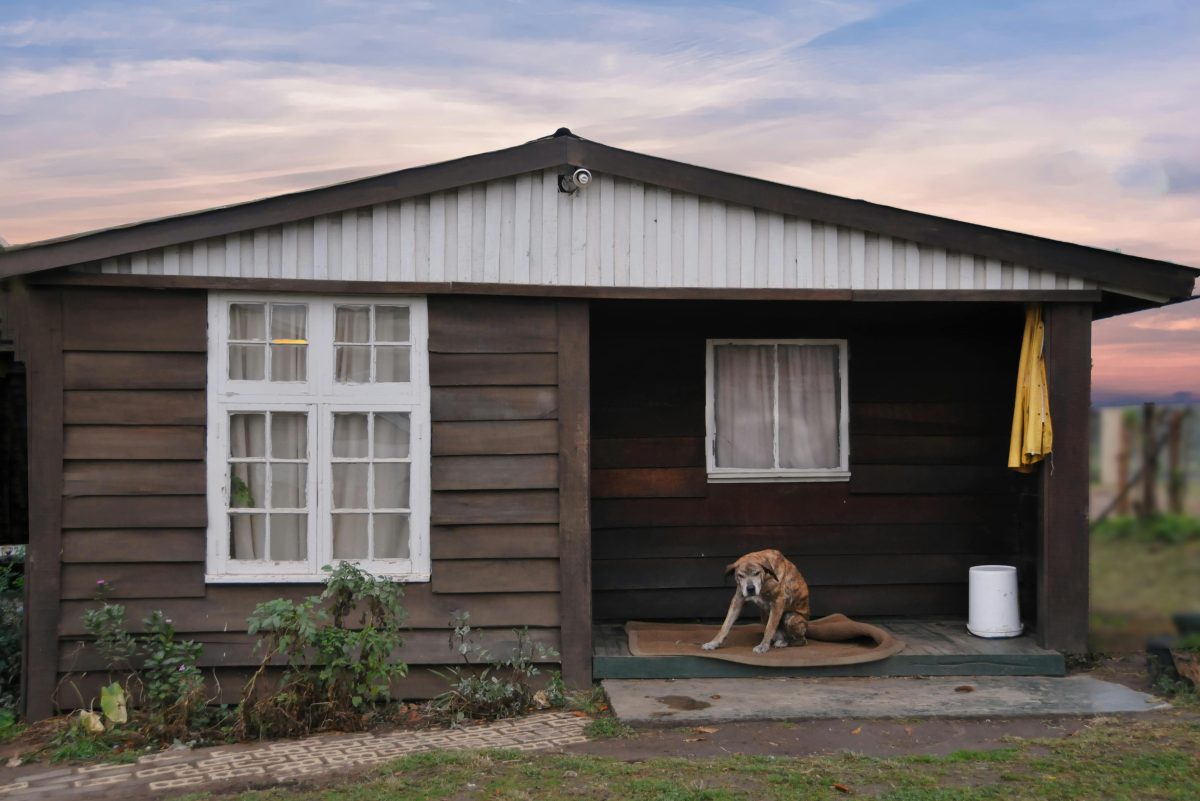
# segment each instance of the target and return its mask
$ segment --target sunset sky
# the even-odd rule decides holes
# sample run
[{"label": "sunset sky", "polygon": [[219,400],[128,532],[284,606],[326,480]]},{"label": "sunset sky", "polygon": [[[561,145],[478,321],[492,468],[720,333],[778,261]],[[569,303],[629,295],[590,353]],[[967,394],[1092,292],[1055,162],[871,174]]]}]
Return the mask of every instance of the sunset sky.
[{"label": "sunset sky", "polygon": [[[1200,266],[1200,4],[1192,0],[1011,0],[1007,2],[852,0],[765,3],[605,2],[169,2],[0,2],[0,236],[19,243],[299,189],[518,144],[563,126],[607,144],[894,206]],[[1094,398],[1165,398],[1180,391],[1200,395],[1200,305],[1199,301],[1095,324]]]}]

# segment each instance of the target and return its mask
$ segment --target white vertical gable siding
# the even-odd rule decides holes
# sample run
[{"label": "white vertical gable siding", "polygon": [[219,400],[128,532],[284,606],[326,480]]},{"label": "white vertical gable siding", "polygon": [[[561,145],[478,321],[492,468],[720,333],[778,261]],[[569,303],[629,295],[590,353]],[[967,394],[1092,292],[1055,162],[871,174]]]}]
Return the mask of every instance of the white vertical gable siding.
[{"label": "white vertical gable siding", "polygon": [[558,171],[549,170],[388,203],[102,261],[100,272],[113,273],[378,281],[443,282],[641,287],[889,289],[1082,289],[1096,286],[1082,279],[751,208],[601,174],[589,186],[571,196],[557,191]]}]

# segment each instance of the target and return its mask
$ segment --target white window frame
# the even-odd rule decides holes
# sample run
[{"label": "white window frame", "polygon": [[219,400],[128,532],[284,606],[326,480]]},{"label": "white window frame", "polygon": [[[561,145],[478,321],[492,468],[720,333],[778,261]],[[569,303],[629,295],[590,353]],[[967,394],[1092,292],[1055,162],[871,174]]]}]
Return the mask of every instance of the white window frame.
[{"label": "white window frame", "polygon": [[[264,583],[315,582],[324,580],[323,566],[336,563],[332,556],[332,421],[334,412],[404,412],[410,414],[410,557],[403,560],[350,560],[372,572],[408,582],[422,582],[430,580],[430,423],[427,302],[423,296],[340,296],[237,292],[210,292],[208,297],[207,492],[208,517],[206,579],[207,583]],[[306,411],[308,415],[308,558],[302,561],[242,560],[231,558],[227,519],[229,494],[229,414],[241,411]],[[229,303],[307,303],[307,378],[304,382],[234,381],[228,378]],[[404,305],[410,308],[410,373],[408,382],[340,384],[334,380],[334,313],[337,305]]]},{"label": "white window frame", "polygon": [[[850,476],[849,459],[848,344],[846,339],[707,339],[706,344],[706,463],[707,479],[711,483],[750,482],[824,482],[847,481]],[[795,345],[838,346],[840,408],[838,426],[839,466],[832,468],[743,468],[721,467],[716,464],[716,407],[715,348],[728,345],[765,346]],[[773,421],[775,449],[778,450],[779,389],[778,369],[775,370]]]}]

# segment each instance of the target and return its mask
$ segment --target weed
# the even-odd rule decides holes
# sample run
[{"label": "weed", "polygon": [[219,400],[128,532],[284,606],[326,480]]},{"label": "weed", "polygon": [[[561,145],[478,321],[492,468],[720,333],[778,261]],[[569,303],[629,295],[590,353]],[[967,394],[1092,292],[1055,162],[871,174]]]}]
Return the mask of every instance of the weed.
[{"label": "weed", "polygon": [[[406,616],[402,585],[385,577],[376,577],[347,561],[334,568],[326,567],[325,590],[298,603],[282,598],[259,604],[248,619],[248,632],[259,635],[258,648],[263,655],[259,668],[244,688],[237,733],[243,737],[297,736],[324,729],[359,730],[374,714],[376,704],[390,700],[390,682],[407,675],[407,665],[392,656],[403,643],[401,628]],[[282,656],[287,665],[278,686],[265,697],[258,696],[258,684],[270,662]],[[347,627],[347,619],[355,609],[363,609],[356,628]]]},{"label": "weed", "polygon": [[633,728],[614,717],[608,716],[597,718],[589,722],[585,728],[585,734],[592,739],[628,738],[634,738],[638,735]]}]

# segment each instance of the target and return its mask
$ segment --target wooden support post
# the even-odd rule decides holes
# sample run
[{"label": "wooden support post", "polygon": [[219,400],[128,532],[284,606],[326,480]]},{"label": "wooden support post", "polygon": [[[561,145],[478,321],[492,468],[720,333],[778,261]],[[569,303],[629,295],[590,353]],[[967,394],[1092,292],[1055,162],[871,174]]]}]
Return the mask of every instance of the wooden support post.
[{"label": "wooden support post", "polygon": [[590,688],[592,680],[592,604],[591,579],[590,476],[590,335],[589,307],[586,301],[559,301],[558,308],[559,488],[561,661],[563,678],[568,687],[577,689]]},{"label": "wooden support post", "polygon": [[1116,508],[1117,514],[1127,516],[1130,512],[1130,499],[1128,489],[1130,470],[1130,463],[1132,454],[1133,422],[1125,411],[1121,411],[1120,424],[1120,451],[1118,455],[1118,475],[1117,488],[1118,496]]},{"label": "wooden support post", "polygon": [[26,361],[29,420],[28,429],[28,494],[29,543],[27,548],[26,579],[25,651],[23,656],[25,717],[30,723],[53,715],[57,673],[61,570],[63,455],[63,389],[62,312],[61,289],[38,288],[27,291],[20,335]]},{"label": "wooden support post", "polygon": [[1046,336],[1045,349],[1050,410],[1054,429],[1053,456],[1042,465],[1037,578],[1038,639],[1042,646],[1069,653],[1084,653],[1087,649],[1088,621],[1089,529],[1088,522],[1091,308],[1088,304],[1046,304],[1045,309]]},{"label": "wooden support post", "polygon": [[1143,520],[1150,520],[1158,516],[1157,487],[1158,482],[1159,450],[1156,407],[1154,403],[1144,403],[1143,408],[1142,451],[1143,456],[1142,467],[1142,501],[1139,511],[1139,517]]},{"label": "wooden support post", "polygon": [[1173,411],[1169,422],[1167,471],[1168,477],[1168,512],[1173,515],[1183,515],[1185,511],[1184,499],[1186,490],[1186,463],[1182,458],[1184,421],[1189,411],[1185,408]]}]

